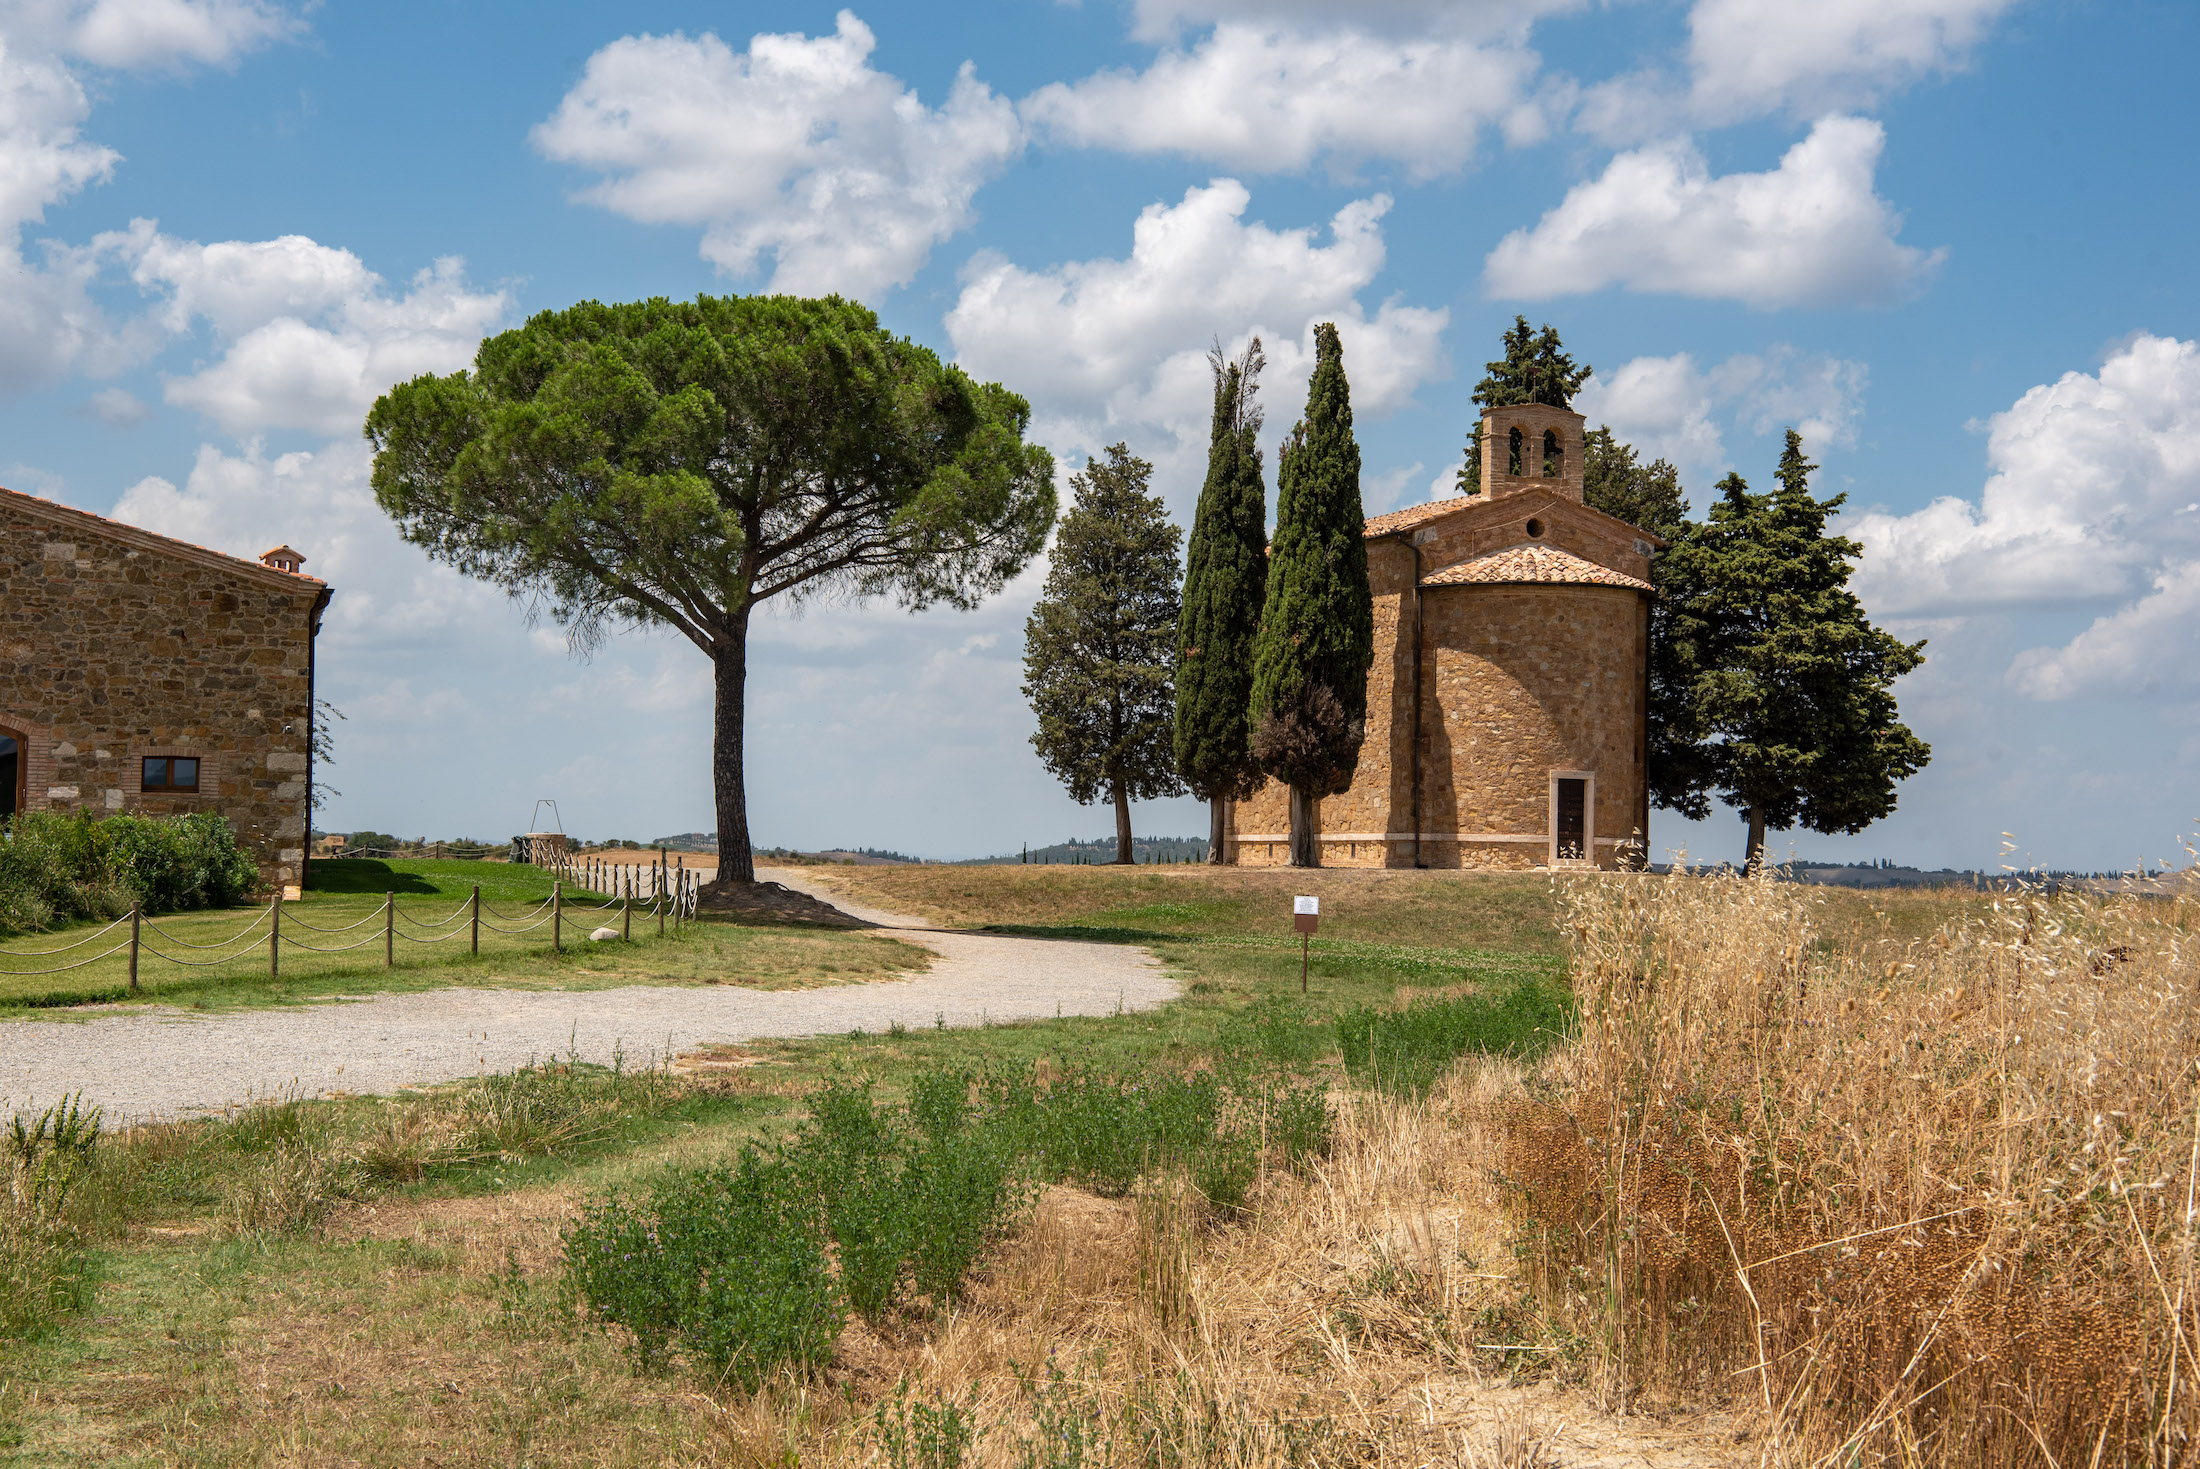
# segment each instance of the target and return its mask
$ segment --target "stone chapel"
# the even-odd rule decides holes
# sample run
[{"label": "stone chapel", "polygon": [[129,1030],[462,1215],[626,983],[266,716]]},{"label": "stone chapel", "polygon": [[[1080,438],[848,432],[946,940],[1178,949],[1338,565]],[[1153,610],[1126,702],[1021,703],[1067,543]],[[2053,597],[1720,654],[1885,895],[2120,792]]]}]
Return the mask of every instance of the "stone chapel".
[{"label": "stone chapel", "polygon": [[[1365,524],[1376,636],[1364,742],[1351,789],[1318,802],[1317,820],[1323,865],[1369,867],[1617,867],[1636,860],[1649,822],[1646,784],[1650,563],[1662,541],[1584,503],[1584,416],[1533,404],[1490,408],[1482,415],[1480,491],[1369,518]],[[1224,859],[1245,866],[1287,865],[1289,859],[1288,790],[1272,780],[1226,814]]]}]

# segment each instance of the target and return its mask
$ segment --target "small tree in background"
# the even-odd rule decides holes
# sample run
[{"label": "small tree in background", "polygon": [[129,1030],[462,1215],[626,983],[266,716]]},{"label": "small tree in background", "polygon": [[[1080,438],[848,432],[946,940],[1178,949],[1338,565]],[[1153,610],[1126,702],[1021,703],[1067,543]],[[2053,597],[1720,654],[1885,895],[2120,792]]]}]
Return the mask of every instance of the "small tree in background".
[{"label": "small tree in background", "polygon": [[1118,863],[1133,862],[1130,802],[1181,793],[1170,746],[1175,702],[1172,673],[1180,607],[1178,591],[1180,530],[1168,521],[1162,500],[1148,491],[1152,466],[1117,443],[1071,478],[1074,502],[1062,519],[1043,592],[1026,624],[1024,692],[1039,720],[1032,742],[1046,767],[1081,805],[1106,797],[1115,805]]},{"label": "small tree in background", "polygon": [[1210,355],[1215,384],[1209,463],[1187,548],[1186,571],[1176,646],[1177,660],[1173,747],[1177,772],[1194,795],[1210,804],[1211,826],[1208,862],[1222,861],[1226,802],[1248,796],[1259,786],[1262,772],[1250,749],[1251,656],[1264,602],[1267,573],[1265,490],[1257,438],[1263,416],[1254,401],[1265,359],[1257,336],[1237,361],[1226,361],[1219,346]]},{"label": "small tree in background", "polygon": [[[1564,351],[1558,332],[1546,322],[1538,333],[1530,329],[1524,316],[1516,316],[1515,326],[1502,334],[1503,356],[1486,364],[1486,373],[1470,398],[1477,408],[1500,407],[1536,403],[1569,410],[1574,396],[1593,371],[1590,366],[1577,366]],[[1472,495],[1481,492],[1481,447],[1479,418],[1464,452],[1464,462],[1454,482],[1461,493]]]},{"label": "small tree in background", "polygon": [[1931,750],[1899,721],[1890,684],[1922,663],[1925,643],[1906,644],[1873,626],[1847,585],[1858,542],[1825,533],[1827,518],[1846,498],[1813,499],[1799,433],[1788,430],[1775,493],[1754,496],[1739,475],[1729,474],[1706,523],[1686,526],[1660,560],[1660,599],[1665,605],[1664,637],[1653,640],[1651,791],[1656,804],[1699,820],[1708,814],[1711,793],[1748,816],[1747,867],[1760,868],[1766,832],[1801,825],[1825,833],[1854,833],[1895,810],[1895,784],[1925,767]]},{"label": "small tree in background", "polygon": [[1253,651],[1252,750],[1266,772],[1290,787],[1290,847],[1293,866],[1321,866],[1314,802],[1350,787],[1364,736],[1367,677],[1374,658],[1373,612],[1359,479],[1360,463],[1339,336],[1333,323],[1316,328],[1316,361],[1304,414],[1280,452],[1277,518],[1260,629]]}]

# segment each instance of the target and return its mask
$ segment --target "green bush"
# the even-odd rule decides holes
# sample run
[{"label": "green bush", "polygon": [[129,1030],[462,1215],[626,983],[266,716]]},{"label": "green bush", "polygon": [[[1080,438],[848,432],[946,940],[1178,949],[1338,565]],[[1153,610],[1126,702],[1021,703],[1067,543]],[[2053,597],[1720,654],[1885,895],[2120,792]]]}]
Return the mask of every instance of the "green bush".
[{"label": "green bush", "polygon": [[1474,996],[1419,1001],[1401,1011],[1365,1007],[1339,1014],[1334,1021],[1339,1050],[1351,1078],[1389,1094],[1419,1096],[1456,1060],[1467,1053],[1498,1054],[1529,1058],[1540,1054],[1570,1030],[1574,1016],[1570,994],[1533,981],[1520,983],[1501,997]]},{"label": "green bush", "polygon": [[119,917],[135,902],[151,913],[230,905],[250,894],[258,884],[257,866],[239,846],[227,820],[211,812],[154,819],[121,813],[102,818],[48,811],[18,814],[0,832],[0,933],[30,932],[58,921]]},{"label": "green bush", "polygon": [[719,1379],[752,1392],[781,1370],[808,1371],[825,1363],[843,1320],[841,1297],[830,1271],[824,1240],[789,1163],[750,1151],[735,1166],[674,1174],[659,1184],[639,1208],[615,1199],[591,1207],[565,1237],[565,1258],[574,1286],[599,1318],[628,1328],[644,1364],[658,1364],[675,1347]]},{"label": "green bush", "polygon": [[905,1281],[940,1307],[956,1299],[976,1261],[1046,1182],[1066,1181],[1120,1197],[1153,1171],[1182,1171],[1218,1210],[1242,1209],[1267,1152],[1292,1169],[1326,1149],[1330,1123],[1323,1090],[1270,1072],[1119,1079],[1075,1071],[1041,1092],[1025,1077],[938,1070],[917,1075],[905,1107],[880,1107],[865,1084],[838,1081],[812,1095],[810,1120],[771,1155],[747,1154],[738,1168],[674,1174],[638,1206],[614,1197],[594,1205],[564,1240],[569,1280],[599,1319],[629,1328],[643,1362],[655,1365],[675,1349],[750,1388],[780,1368],[805,1368],[823,1362],[845,1308],[878,1322],[900,1298]]}]

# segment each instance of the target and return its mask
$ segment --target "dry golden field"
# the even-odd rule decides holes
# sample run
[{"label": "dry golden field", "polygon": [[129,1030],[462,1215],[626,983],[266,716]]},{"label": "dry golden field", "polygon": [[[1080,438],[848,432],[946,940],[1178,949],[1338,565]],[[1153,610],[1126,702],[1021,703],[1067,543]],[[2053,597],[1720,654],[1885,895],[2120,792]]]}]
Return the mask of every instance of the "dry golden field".
[{"label": "dry golden field", "polygon": [[[86,1307],[43,1338],[0,1347],[0,1444],[22,1463],[824,1465],[912,1469],[1508,1466],[2150,1466],[2188,1463],[2200,1322],[2192,1221],[2200,1191],[2200,1020],[2193,1012],[2194,898],[1840,892],[1740,879],[1231,872],[1188,868],[833,869],[851,896],[942,920],[1147,941],[1191,980],[1185,1000],[1149,1016],[763,1045],[689,1058],[675,1077],[306,1107],[124,1138],[98,1184],[103,1270]],[[1264,1175],[1239,1214],[1212,1208],[1183,1176],[1151,1175],[1120,1199],[1052,1186],[991,1251],[956,1304],[911,1300],[875,1327],[851,1320],[822,1371],[745,1395],[680,1366],[644,1373],[574,1304],[557,1239],[582,1204],[783,1134],[821,1079],[1007,1065],[1045,1082],[1070,1063],[1185,1073],[1224,1063],[1246,1005],[1296,1000],[1299,957],[1274,909],[1296,889],[1324,895],[1326,955],[1310,1004],[1397,1006],[1567,970],[1578,1021],[1533,1060],[1467,1055],[1424,1095],[1368,1091],[1328,1052],[1332,1147],[1307,1170]]]}]

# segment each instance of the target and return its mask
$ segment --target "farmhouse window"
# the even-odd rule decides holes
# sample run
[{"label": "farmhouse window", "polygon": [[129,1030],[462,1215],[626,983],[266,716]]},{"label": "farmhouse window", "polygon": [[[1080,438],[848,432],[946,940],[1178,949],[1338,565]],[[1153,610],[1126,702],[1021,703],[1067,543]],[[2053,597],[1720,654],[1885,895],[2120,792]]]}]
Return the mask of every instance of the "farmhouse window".
[{"label": "farmhouse window", "polygon": [[1582,860],[1586,855],[1585,829],[1587,780],[1579,778],[1559,778],[1556,782],[1556,854],[1560,860]]},{"label": "farmhouse window", "polygon": [[175,756],[144,757],[142,771],[141,790],[147,793],[196,793],[199,788],[200,762],[197,757]]}]

